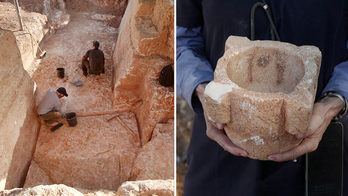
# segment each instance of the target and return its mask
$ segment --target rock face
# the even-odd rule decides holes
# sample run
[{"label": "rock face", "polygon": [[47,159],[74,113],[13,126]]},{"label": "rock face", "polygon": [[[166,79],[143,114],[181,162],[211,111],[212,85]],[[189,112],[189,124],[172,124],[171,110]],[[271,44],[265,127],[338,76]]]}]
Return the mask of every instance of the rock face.
[{"label": "rock face", "polygon": [[3,196],[11,195],[22,196],[28,195],[43,196],[61,196],[65,195],[74,196],[83,196],[85,195],[81,192],[73,188],[69,187],[65,185],[49,185],[51,186],[45,185],[41,185],[28,189],[26,189],[18,188],[10,190],[0,191],[0,195]]},{"label": "rock face", "polygon": [[149,142],[145,144],[139,153],[134,163],[130,180],[146,180],[153,179],[151,180],[164,179],[173,179],[174,175],[174,142],[170,142],[174,140],[174,121],[170,120],[167,124],[157,124],[155,128],[153,133],[152,138]]},{"label": "rock face", "polygon": [[234,143],[248,152],[250,158],[263,160],[267,160],[268,155],[285,151],[290,149],[302,142],[293,135],[306,133],[311,114],[316,91],[318,74],[321,61],[321,53],[316,47],[310,46],[297,47],[287,43],[268,41],[249,41],[247,38],[231,36],[226,42],[226,47],[224,56],[219,59],[214,75],[214,81],[208,84],[206,88],[205,94],[208,112],[209,116],[213,121],[227,124],[225,128],[226,134]]},{"label": "rock face", "polygon": [[[80,11],[96,12],[104,14],[108,14],[123,13],[127,5],[128,0],[21,0],[18,5],[24,9],[33,12],[44,13],[48,8],[53,10],[54,9],[61,9],[64,7],[67,9],[82,12]],[[8,1],[11,2],[13,1]]]},{"label": "rock face", "polygon": [[[128,1],[102,1],[24,0],[25,3],[31,2],[31,6],[44,3],[42,10],[48,17],[37,15],[46,20],[33,21],[41,28],[34,28],[31,19],[27,24],[38,43],[48,31],[42,26],[46,25],[50,29],[61,28],[45,41],[43,49],[48,52],[44,59],[24,57],[22,66],[19,52],[30,51],[30,39],[23,40],[24,47],[15,51],[9,43],[16,45],[16,39],[0,32],[0,39],[4,34],[5,43],[0,50],[0,56],[7,60],[1,68],[1,84],[6,92],[3,96],[1,126],[2,137],[1,148],[0,173],[0,189],[18,187],[31,187],[39,185],[64,184],[75,188],[116,190],[124,182],[131,180],[158,179],[174,179],[174,87],[165,88],[159,85],[158,77],[162,67],[173,62],[173,1],[132,1],[133,7],[125,19],[125,24],[131,20],[139,22],[129,26],[132,31],[119,31],[124,34],[119,40],[119,51],[113,58],[123,62],[114,64],[112,60],[116,39],[117,29],[107,24],[115,17],[110,14],[79,12],[69,10],[74,4],[84,11],[116,11],[113,7]],[[48,127],[39,125],[36,119],[35,107],[49,87],[55,89],[61,86],[67,89],[69,96],[61,100],[63,112],[77,112],[77,126],[69,127],[67,123],[53,133]],[[86,51],[92,47],[91,43],[94,39],[99,40],[106,57],[105,68],[106,73],[100,76],[90,75],[84,77],[78,65]],[[56,68],[65,68],[65,79],[57,78]],[[70,82],[80,81],[84,84],[78,88]],[[87,6],[98,5],[86,10],[83,7],[87,1]],[[129,40],[139,43],[127,45]],[[23,11],[21,15],[25,18],[27,13]],[[104,29],[100,32],[93,31],[94,29]],[[131,55],[123,57],[121,52]],[[138,74],[133,81],[133,73]],[[114,77],[119,73],[122,77]],[[143,7],[139,13],[138,7]],[[144,45],[149,45],[149,51]],[[60,194],[59,190],[53,194]],[[17,40],[20,35],[16,35]]]},{"label": "rock face", "polygon": [[[48,17],[48,22],[52,25],[51,28],[56,29],[66,25],[66,24],[70,19],[70,15],[65,10],[92,13],[107,14],[114,17],[110,20],[106,21],[109,25],[114,27],[118,27],[121,21],[123,15],[128,3],[128,0],[20,0],[19,4],[22,10],[25,10],[29,12],[35,12],[39,13],[44,14]],[[9,2],[14,2],[12,1],[6,0]]]},{"label": "rock face", "polygon": [[0,22],[0,28],[13,31],[16,37],[18,46],[21,54],[22,64],[24,67],[24,69],[28,69],[29,66],[35,57],[39,56],[41,53],[38,48],[38,44],[49,30],[45,25],[48,21],[47,16],[37,13],[33,12],[29,12],[21,9],[21,15],[23,23],[23,31],[19,31],[20,25],[17,14],[16,9],[14,5],[10,3],[0,3],[0,10],[3,17]]},{"label": "rock face", "polygon": [[125,182],[119,187],[118,191],[98,190],[94,190],[78,189],[66,186],[62,184],[56,185],[41,185],[26,189],[20,188],[13,189],[9,190],[0,191],[0,196],[24,196],[28,195],[41,196],[99,196],[121,196],[144,195],[149,195],[174,196],[174,180],[145,180],[147,181]]},{"label": "rock face", "polygon": [[36,119],[35,108],[35,102],[34,97],[35,91],[34,82],[23,68],[20,51],[19,51],[14,34],[10,31],[0,29],[0,42],[2,43],[0,46],[0,86],[3,92],[0,96],[1,100],[0,115],[0,153],[0,189],[18,187],[23,185],[26,173],[28,169],[33,152],[35,148],[36,141],[39,128],[39,124]]},{"label": "rock face", "polygon": [[128,108],[137,114],[140,126],[141,138],[143,146],[150,140],[153,130],[157,123],[162,123],[174,118],[174,91],[173,87],[161,87],[158,81],[158,78],[162,68],[167,65],[173,63],[174,47],[173,37],[174,35],[173,26],[174,19],[173,12],[174,8],[173,1],[167,0],[155,0],[151,1],[137,0],[130,1],[120,26],[119,33],[114,55],[115,64],[114,85],[114,105],[118,108]]},{"label": "rock face", "polygon": [[151,195],[156,196],[154,195],[167,196],[174,196],[174,180],[147,180],[145,181],[127,182],[123,184],[122,185],[118,190],[116,196],[124,196],[143,195]]},{"label": "rock face", "polygon": [[132,166],[139,150],[140,144],[135,115],[129,112],[125,112],[117,115],[114,119],[112,115],[105,115],[99,118],[91,117],[78,117],[78,126],[65,128],[64,131],[59,130],[52,133],[50,130],[42,126],[39,137],[35,154],[32,161],[24,187],[31,187],[43,184],[64,184],[73,187],[88,189],[98,189],[117,190],[121,183],[127,181],[132,170]]}]

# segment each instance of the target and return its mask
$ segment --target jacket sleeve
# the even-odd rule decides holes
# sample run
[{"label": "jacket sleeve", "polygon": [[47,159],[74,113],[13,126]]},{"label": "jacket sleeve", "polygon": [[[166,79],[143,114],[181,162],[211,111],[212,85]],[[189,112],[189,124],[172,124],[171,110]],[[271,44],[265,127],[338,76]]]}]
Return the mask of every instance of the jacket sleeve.
[{"label": "jacket sleeve", "polygon": [[[326,86],[323,91],[323,93],[330,91],[335,91],[343,96],[347,99],[348,99],[348,60],[346,61],[341,63],[336,66],[335,67],[331,77],[328,84]],[[342,121],[344,121],[348,119],[348,115],[345,115],[342,119]],[[347,43],[347,50],[348,48],[348,41]]]},{"label": "jacket sleeve", "polygon": [[190,28],[186,28],[177,26],[176,29],[176,68],[176,88],[178,96],[185,99],[188,103],[195,113],[204,113],[200,102],[198,98],[194,93],[195,89],[199,84],[213,80],[213,71],[212,67],[207,59],[205,55],[204,42],[202,34],[202,27]]}]

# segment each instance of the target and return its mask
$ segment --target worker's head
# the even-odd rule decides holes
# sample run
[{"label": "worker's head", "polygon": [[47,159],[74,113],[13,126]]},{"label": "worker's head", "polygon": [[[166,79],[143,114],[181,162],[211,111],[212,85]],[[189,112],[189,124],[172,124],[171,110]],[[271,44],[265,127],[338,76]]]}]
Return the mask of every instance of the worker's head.
[{"label": "worker's head", "polygon": [[93,47],[97,49],[98,49],[100,44],[99,43],[98,41],[93,41]]},{"label": "worker's head", "polygon": [[57,89],[59,99],[60,98],[61,98],[65,96],[68,97],[68,95],[65,88],[63,87],[61,87]]}]

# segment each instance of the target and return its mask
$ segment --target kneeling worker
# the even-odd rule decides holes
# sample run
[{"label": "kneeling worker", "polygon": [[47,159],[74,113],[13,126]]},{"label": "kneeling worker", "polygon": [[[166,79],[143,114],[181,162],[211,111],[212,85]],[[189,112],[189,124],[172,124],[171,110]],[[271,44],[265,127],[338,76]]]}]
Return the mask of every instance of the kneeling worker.
[{"label": "kneeling worker", "polygon": [[98,41],[93,41],[93,49],[88,50],[84,56],[82,58],[82,67],[83,73],[86,77],[88,75],[86,74],[91,74],[100,75],[101,73],[105,73],[104,67],[105,61],[104,54],[102,50],[99,50],[99,45],[100,45]]},{"label": "kneeling worker", "polygon": [[68,95],[65,88],[61,87],[56,90],[56,91],[51,88],[47,90],[46,94],[45,95],[37,107],[37,113],[42,123],[46,124],[48,126],[53,126],[57,125],[53,123],[59,123],[60,119],[65,117],[64,113],[62,113],[61,108],[61,103],[60,98],[64,97],[64,96],[68,97]]}]

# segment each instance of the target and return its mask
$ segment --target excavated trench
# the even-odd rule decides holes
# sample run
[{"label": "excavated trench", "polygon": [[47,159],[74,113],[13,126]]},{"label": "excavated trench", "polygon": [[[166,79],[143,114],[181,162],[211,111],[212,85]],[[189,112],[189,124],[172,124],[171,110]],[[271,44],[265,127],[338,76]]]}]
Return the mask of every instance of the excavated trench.
[{"label": "excavated trench", "polygon": [[[77,116],[77,126],[71,128],[66,121],[65,125],[52,133],[47,126],[41,126],[36,149],[26,180],[24,187],[31,187],[42,184],[42,179],[46,180],[45,184],[65,184],[69,186],[90,189],[100,189],[117,190],[121,183],[128,180],[131,170],[130,160],[134,160],[141,146],[138,131],[136,118],[133,113],[112,110],[112,79],[113,63],[112,56],[116,41],[117,29],[109,26],[102,19],[104,15],[76,12],[69,12],[71,20],[65,27],[58,30],[43,45],[42,50],[47,52],[43,59],[35,59],[28,71],[36,83],[39,94],[36,100],[40,100],[48,88],[66,87],[69,96],[61,99],[63,112],[75,112]],[[92,75],[84,77],[79,66],[82,57],[88,49],[91,49],[93,40],[99,40],[100,48],[105,53],[105,73],[99,77]],[[64,78],[58,78],[57,73],[57,68],[64,68]],[[74,81],[82,81],[82,86],[73,85]]]},{"label": "excavated trench", "polygon": [[[130,111],[114,109],[112,82],[115,70],[113,59],[113,55],[117,39],[118,29],[109,25],[115,21],[120,20],[109,14],[92,13],[83,11],[61,10],[54,13],[62,18],[54,18],[61,21],[53,24],[41,42],[39,51],[30,53],[36,56],[30,64],[22,63],[25,69],[36,84],[36,106],[44,95],[47,89],[51,88],[56,89],[60,87],[65,87],[69,96],[61,99],[63,113],[75,112],[77,116],[77,125],[71,128],[66,121],[62,127],[53,132],[44,125],[40,125],[36,146],[23,187],[31,187],[44,184],[64,184],[68,186],[92,190],[104,189],[111,190],[116,190],[123,182],[134,179],[132,168],[142,146],[136,114]],[[99,40],[100,48],[105,53],[105,73],[100,76],[90,75],[84,77],[79,66],[82,57],[87,50],[91,49],[93,40]],[[59,78],[57,74],[57,68],[64,68],[64,78]],[[38,58],[43,50],[47,54],[42,58]],[[73,84],[77,81],[82,81],[81,87]],[[30,46],[36,43],[31,40]]]}]

